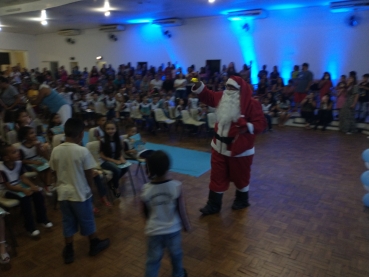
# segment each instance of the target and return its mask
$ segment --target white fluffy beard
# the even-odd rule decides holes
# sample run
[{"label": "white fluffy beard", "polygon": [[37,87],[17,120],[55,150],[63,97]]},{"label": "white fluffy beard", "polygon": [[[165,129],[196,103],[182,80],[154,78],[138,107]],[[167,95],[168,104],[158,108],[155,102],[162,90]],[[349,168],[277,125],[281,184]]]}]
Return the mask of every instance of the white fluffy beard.
[{"label": "white fluffy beard", "polygon": [[240,95],[239,91],[235,91],[225,90],[222,97],[220,102],[216,111],[217,119],[220,125],[225,125],[231,123],[232,121],[235,122],[239,119],[240,115]]}]

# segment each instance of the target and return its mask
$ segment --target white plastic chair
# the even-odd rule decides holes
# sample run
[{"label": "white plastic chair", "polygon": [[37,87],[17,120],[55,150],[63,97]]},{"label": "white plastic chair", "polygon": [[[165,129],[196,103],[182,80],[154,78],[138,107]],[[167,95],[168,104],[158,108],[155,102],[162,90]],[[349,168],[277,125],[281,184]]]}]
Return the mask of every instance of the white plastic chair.
[{"label": "white plastic chair", "polygon": [[206,122],[203,122],[196,120],[192,118],[187,110],[182,110],[181,112],[182,116],[182,120],[184,124],[189,125],[200,126],[204,124]]},{"label": "white plastic chair", "polygon": [[171,119],[175,119],[176,118],[175,115],[175,107],[169,107],[169,115]]},{"label": "white plastic chair", "polygon": [[96,127],[92,128],[90,128],[89,133],[89,142],[97,141],[97,139],[94,135],[94,133],[96,129]]},{"label": "white plastic chair", "polygon": [[[94,141],[92,142],[88,142],[86,146],[87,149],[89,150],[95,161],[98,166],[95,168],[103,172],[103,175],[105,178],[106,183],[113,178],[113,174],[111,171],[107,170],[101,168],[100,163],[100,142],[98,141]],[[134,195],[136,195],[136,191],[130,170],[131,163],[127,168],[128,168],[128,172],[131,184],[131,185]]]},{"label": "white plastic chair", "polygon": [[63,140],[64,142],[65,138],[65,134],[57,134],[59,135],[54,135],[53,137],[52,144],[52,148],[54,148],[62,143]]},{"label": "white plastic chair", "polygon": [[193,119],[197,121],[198,119],[198,113],[199,113],[198,109],[190,109],[190,114]]},{"label": "white plastic chair", "polygon": [[155,109],[154,111],[155,119],[157,122],[162,123],[171,124],[175,123],[175,120],[174,120],[167,118],[162,109]]},{"label": "white plastic chair", "polygon": [[101,114],[106,114],[107,111],[106,110],[105,106],[103,102],[100,101],[94,104],[95,108],[95,112]]},{"label": "white plastic chair", "polygon": [[133,106],[131,109],[130,113],[130,117],[134,119],[138,119],[142,120],[143,118],[141,113],[140,112],[138,107],[137,106]]},{"label": "white plastic chair", "polygon": [[6,133],[6,140],[8,144],[13,144],[18,142],[17,133],[15,130],[13,130]]}]

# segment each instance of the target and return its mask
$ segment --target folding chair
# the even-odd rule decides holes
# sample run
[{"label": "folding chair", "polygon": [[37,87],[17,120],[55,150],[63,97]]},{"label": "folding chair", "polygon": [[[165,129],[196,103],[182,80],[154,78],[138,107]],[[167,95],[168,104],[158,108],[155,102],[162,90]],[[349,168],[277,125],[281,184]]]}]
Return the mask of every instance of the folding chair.
[{"label": "folding chair", "polygon": [[[182,117],[182,121],[185,126],[194,126],[200,128],[200,126],[201,126],[205,124],[205,122],[202,122],[195,120],[192,118],[187,110],[182,110],[181,113]],[[185,128],[182,128],[182,130],[180,138],[181,140],[182,136],[182,135],[185,130]]]},{"label": "folding chair", "polygon": [[90,128],[89,133],[89,142],[97,141],[97,139],[94,134],[94,133],[96,129],[96,127],[92,128]]}]

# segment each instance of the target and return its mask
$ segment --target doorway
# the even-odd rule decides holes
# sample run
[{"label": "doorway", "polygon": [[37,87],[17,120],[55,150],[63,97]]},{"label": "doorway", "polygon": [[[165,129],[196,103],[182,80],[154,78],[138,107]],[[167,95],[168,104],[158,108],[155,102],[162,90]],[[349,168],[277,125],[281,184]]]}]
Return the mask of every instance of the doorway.
[{"label": "doorway", "polygon": [[49,67],[50,65],[50,71],[52,75],[53,78],[56,78],[58,71],[59,65],[58,67],[58,62],[50,62]]},{"label": "doorway", "polygon": [[72,72],[74,68],[74,67],[78,66],[78,62],[70,62],[70,72]]},{"label": "doorway", "polygon": [[97,61],[97,67],[99,71],[103,66],[104,65],[108,62],[105,61]]},{"label": "doorway", "polygon": [[222,60],[206,60],[206,64],[211,73],[211,76],[216,72],[220,73],[221,61]]}]

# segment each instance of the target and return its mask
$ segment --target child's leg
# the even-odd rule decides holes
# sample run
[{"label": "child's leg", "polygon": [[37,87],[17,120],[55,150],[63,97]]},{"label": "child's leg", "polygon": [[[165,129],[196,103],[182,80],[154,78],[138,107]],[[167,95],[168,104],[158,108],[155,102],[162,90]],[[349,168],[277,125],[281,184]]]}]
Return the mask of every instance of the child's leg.
[{"label": "child's leg", "polygon": [[177,277],[183,277],[184,275],[184,271],[182,261],[183,254],[181,244],[181,235],[180,231],[171,234],[165,235],[165,246],[168,248],[171,258],[173,270],[172,276]]},{"label": "child's leg", "polygon": [[101,164],[101,167],[104,169],[111,171],[113,174],[112,182],[113,182],[115,188],[118,188],[119,186],[119,180],[121,176],[121,169],[117,167],[114,163],[109,162],[105,162]]},{"label": "child's leg", "polygon": [[24,217],[25,221],[25,227],[27,231],[31,233],[35,231],[36,229],[33,217],[32,209],[31,200],[30,196],[27,196],[21,197],[14,193],[10,192],[6,192],[5,194],[5,198],[18,200],[20,203],[21,211]]},{"label": "child's leg", "polygon": [[47,216],[47,215],[44,198],[41,192],[35,192],[30,196],[32,199],[34,204],[36,215],[36,221],[39,223],[46,224],[50,222]]},{"label": "child's leg", "polygon": [[105,185],[102,182],[100,175],[98,175],[94,177],[94,182],[96,186],[100,197],[102,201],[105,205],[110,207],[111,205],[107,198],[107,193]]},{"label": "child's leg", "polygon": [[9,255],[6,251],[5,242],[5,225],[4,221],[3,216],[0,215],[0,264],[2,264],[9,263],[10,259]]},{"label": "child's leg", "polygon": [[165,245],[164,242],[164,235],[159,235],[155,236],[149,236],[148,239],[148,246],[147,259],[146,264],[145,277],[157,277],[159,272],[161,259],[162,259]]}]

